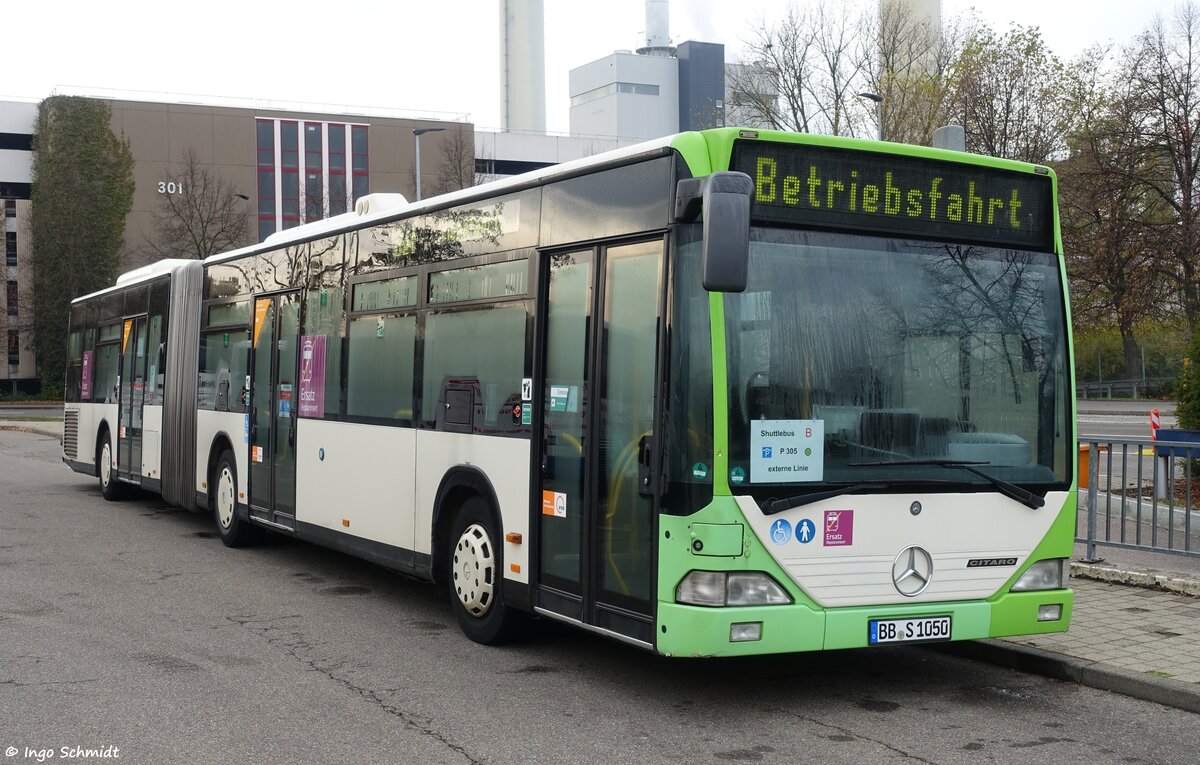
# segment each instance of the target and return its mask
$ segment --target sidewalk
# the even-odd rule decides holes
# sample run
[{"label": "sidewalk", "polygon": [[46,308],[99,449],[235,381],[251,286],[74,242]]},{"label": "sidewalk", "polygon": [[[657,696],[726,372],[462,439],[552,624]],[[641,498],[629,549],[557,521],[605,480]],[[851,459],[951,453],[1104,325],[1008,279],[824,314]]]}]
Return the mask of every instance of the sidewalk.
[{"label": "sidewalk", "polygon": [[[1200,578],[1196,574],[1128,568],[1124,566],[1073,562],[1070,586],[1075,592],[1074,610],[1069,632],[945,645],[945,650],[967,657],[1132,696],[1200,714],[1200,598],[1183,593],[1200,593]],[[1181,568],[1192,568],[1192,559],[1180,559]]]},{"label": "sidewalk", "polygon": [[[1076,595],[1071,627],[1067,633],[946,644],[940,648],[959,655],[1149,700],[1200,714],[1200,558],[1184,558],[1102,548],[1106,561],[1094,564],[1073,561],[1071,585]],[[62,421],[16,421],[0,419],[0,430],[14,430],[61,438]]]}]

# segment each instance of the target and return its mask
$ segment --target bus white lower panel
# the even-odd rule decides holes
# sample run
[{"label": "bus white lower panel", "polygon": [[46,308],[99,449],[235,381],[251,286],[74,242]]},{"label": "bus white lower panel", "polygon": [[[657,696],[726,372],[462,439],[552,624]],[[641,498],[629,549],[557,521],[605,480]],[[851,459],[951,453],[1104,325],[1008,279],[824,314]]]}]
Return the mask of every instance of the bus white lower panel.
[{"label": "bus white lower panel", "polygon": [[160,480],[162,416],[162,405],[152,406],[148,405],[143,407],[142,414],[143,431],[140,475],[151,478]]},{"label": "bus white lower panel", "polygon": [[[453,466],[470,465],[480,470],[487,478],[495,491],[501,517],[500,538],[511,532],[519,533],[524,541],[529,539],[529,504],[530,442],[525,439],[425,431],[417,431],[417,464],[416,501],[418,512],[416,526],[418,533],[416,551],[431,553],[433,503],[442,478]],[[528,545],[504,541],[504,578],[528,583]]]},{"label": "bus white lower panel", "polygon": [[[81,409],[80,422],[80,437],[82,442],[85,424],[85,418],[89,420],[87,432],[91,434],[89,450],[97,447],[100,428],[107,428],[112,448],[113,460],[112,469],[116,471],[118,423],[118,405],[113,403],[83,405]],[[80,459],[89,460],[95,460],[92,451],[86,454],[81,444],[80,451]]]},{"label": "bus white lower panel", "polygon": [[85,463],[94,463],[97,455],[98,429],[101,422],[105,405],[90,403],[81,403],[77,404],[67,404],[66,408],[78,411],[77,427],[76,460]]},{"label": "bus white lower panel", "polygon": [[198,410],[196,414],[196,468],[195,472],[196,492],[207,493],[209,489],[207,483],[209,479],[207,473],[209,456],[214,444],[218,438],[226,438],[230,444],[235,457],[238,481],[238,503],[247,503],[248,467],[247,415],[235,412],[221,412],[209,410]]},{"label": "bus white lower panel", "polygon": [[[513,531],[528,539],[529,489],[529,441],[519,439],[424,431],[407,428],[299,419],[297,435],[297,521],[427,555],[432,555],[432,519],[437,491],[445,474],[457,465],[478,468],[491,483],[500,506],[501,522],[500,536]],[[528,582],[527,546],[504,542],[505,578]]]},{"label": "bus white lower panel", "polygon": [[326,421],[302,418],[298,421],[296,450],[297,466],[297,521],[408,550],[429,551],[416,545],[414,501],[416,431],[412,429]]},{"label": "bus white lower panel", "polygon": [[[828,607],[915,603],[986,598],[994,594],[1027,559],[1049,530],[1067,496],[1064,492],[1048,493],[1045,506],[1036,510],[994,493],[943,494],[914,492],[888,495],[848,495],[818,502],[773,515],[765,515],[750,496],[736,497],[743,513],[768,552],[818,604]],[[915,596],[902,595],[893,580],[893,572],[903,550],[915,544],[928,552],[933,563],[927,588]],[[920,501],[920,513],[912,514],[912,502]]]}]

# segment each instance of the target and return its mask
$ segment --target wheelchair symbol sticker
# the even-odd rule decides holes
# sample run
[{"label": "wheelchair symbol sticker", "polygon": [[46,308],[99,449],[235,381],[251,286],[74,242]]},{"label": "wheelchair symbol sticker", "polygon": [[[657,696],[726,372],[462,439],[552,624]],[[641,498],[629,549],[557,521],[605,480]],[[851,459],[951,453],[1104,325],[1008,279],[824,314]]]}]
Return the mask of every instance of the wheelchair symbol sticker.
[{"label": "wheelchair symbol sticker", "polygon": [[791,525],[787,520],[779,519],[772,524],[770,532],[770,536],[772,543],[780,545],[785,544],[791,539],[792,529]]}]

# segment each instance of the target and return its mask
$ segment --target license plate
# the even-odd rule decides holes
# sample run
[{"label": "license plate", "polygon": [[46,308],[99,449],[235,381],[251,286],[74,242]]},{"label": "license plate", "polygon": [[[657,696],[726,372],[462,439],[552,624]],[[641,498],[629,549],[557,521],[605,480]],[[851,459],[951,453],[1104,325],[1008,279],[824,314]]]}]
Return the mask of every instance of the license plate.
[{"label": "license plate", "polygon": [[868,620],[868,637],[870,645],[909,642],[946,641],[951,639],[951,616],[936,616],[930,617]]}]

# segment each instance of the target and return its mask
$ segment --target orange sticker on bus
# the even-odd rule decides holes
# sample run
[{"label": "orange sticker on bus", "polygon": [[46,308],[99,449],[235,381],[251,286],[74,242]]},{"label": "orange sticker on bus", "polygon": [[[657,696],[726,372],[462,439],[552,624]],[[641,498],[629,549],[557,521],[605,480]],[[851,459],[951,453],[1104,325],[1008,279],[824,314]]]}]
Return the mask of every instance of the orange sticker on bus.
[{"label": "orange sticker on bus", "polygon": [[542,511],[543,515],[548,515],[558,517],[566,517],[567,513],[567,497],[566,493],[543,490],[543,498]]},{"label": "orange sticker on bus", "polygon": [[260,333],[268,310],[271,304],[271,298],[256,300],[255,305],[254,327],[253,338],[253,347],[257,349]]},{"label": "orange sticker on bus", "polygon": [[127,345],[133,322],[133,320],[126,320],[124,323],[123,328],[122,349],[121,350],[122,354],[125,354],[127,349]]}]

